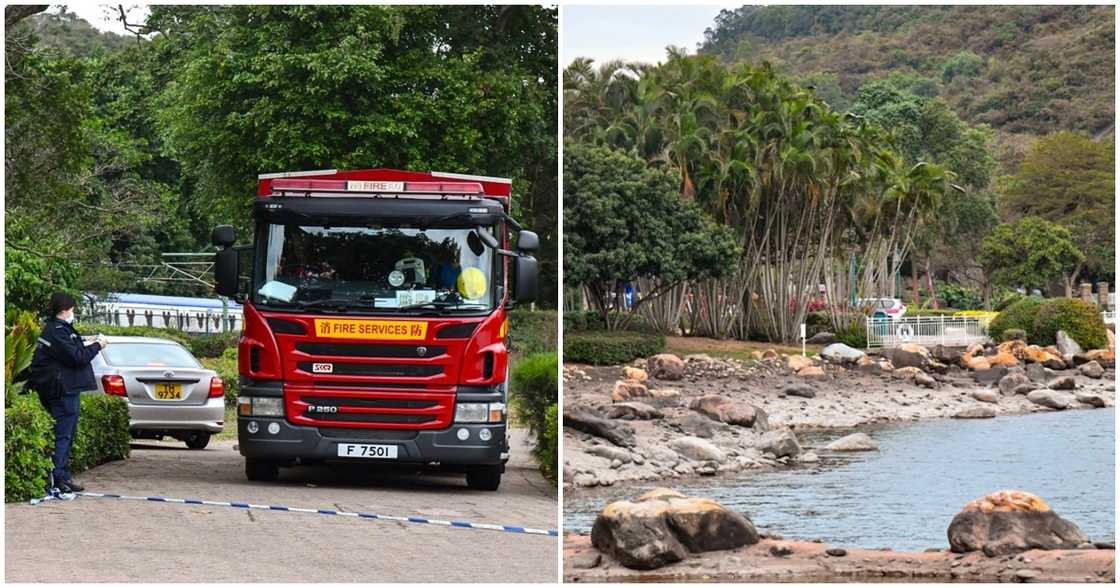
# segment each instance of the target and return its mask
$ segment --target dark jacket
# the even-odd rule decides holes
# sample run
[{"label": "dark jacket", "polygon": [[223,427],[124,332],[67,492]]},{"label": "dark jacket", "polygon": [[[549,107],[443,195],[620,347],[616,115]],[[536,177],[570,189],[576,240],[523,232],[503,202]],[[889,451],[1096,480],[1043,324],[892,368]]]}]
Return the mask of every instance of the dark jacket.
[{"label": "dark jacket", "polygon": [[52,317],[47,320],[38,341],[35,360],[53,363],[59,370],[59,380],[63,394],[75,394],[88,390],[96,390],[97,386],[90,361],[102,350],[100,344],[85,345],[81,337],[70,323]]}]

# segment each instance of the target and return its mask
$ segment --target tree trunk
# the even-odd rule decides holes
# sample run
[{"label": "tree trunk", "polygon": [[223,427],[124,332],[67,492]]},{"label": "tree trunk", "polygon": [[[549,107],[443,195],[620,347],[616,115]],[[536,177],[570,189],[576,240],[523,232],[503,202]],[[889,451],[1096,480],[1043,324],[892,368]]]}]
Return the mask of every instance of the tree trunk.
[{"label": "tree trunk", "polygon": [[934,286],[933,278],[931,268],[931,262],[928,256],[925,260],[925,268],[929,289],[929,293],[931,304],[931,308],[935,309],[939,309],[939,303]]},{"label": "tree trunk", "polygon": [[921,308],[921,303],[919,274],[916,257],[912,257],[911,262],[911,270],[913,301],[916,307]]}]

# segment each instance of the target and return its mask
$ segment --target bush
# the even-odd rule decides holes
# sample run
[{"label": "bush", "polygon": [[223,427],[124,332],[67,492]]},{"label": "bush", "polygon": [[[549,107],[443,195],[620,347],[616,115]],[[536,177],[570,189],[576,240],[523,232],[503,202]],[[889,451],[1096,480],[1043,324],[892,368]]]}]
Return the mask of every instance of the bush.
[{"label": "bush", "polygon": [[214,358],[221,357],[228,349],[237,347],[241,334],[240,330],[223,333],[207,334],[195,336],[191,336],[189,340],[189,347],[193,355],[199,358]]},{"label": "bush", "polygon": [[1021,329],[1005,329],[1001,336],[1000,341],[1004,342],[1017,340],[1026,342],[1027,338],[1027,335],[1025,331]]},{"label": "bush", "polygon": [[981,296],[978,290],[970,288],[954,283],[942,283],[937,291],[939,300],[947,306],[957,309],[964,310],[976,310],[982,308],[982,301]]},{"label": "bush", "polygon": [[665,351],[665,336],[626,331],[616,332],[565,332],[564,349],[564,359],[569,362],[584,363],[599,365],[615,365],[627,363],[637,358],[643,358]]},{"label": "bush", "polygon": [[[54,444],[53,421],[33,393],[12,398],[11,405],[5,409],[5,502],[21,501],[42,496],[45,492],[49,472],[52,467],[51,456]],[[130,451],[129,419],[127,405],[123,399],[100,394],[82,395],[78,429],[71,455],[70,470],[74,474],[106,462],[127,458]]]},{"label": "bush", "polygon": [[552,404],[548,409],[546,416],[545,430],[543,435],[539,436],[539,447],[540,457],[538,458],[541,464],[542,474],[547,478],[554,481],[557,479],[558,465],[558,447],[559,429],[558,404]]},{"label": "bush", "polygon": [[[565,311],[563,317],[565,334],[572,331],[602,331],[607,327],[601,312],[593,310],[584,310],[582,311]],[[645,317],[639,314],[634,314],[625,330],[627,331],[654,334],[658,334],[657,330],[646,321]]]},{"label": "bush", "polygon": [[847,327],[839,329],[837,333],[835,333],[837,341],[844,344],[857,349],[866,349],[868,345],[866,324],[862,320],[848,323]]},{"label": "bush", "polygon": [[1044,301],[1038,309],[1030,332],[1032,343],[1045,346],[1055,344],[1057,331],[1062,330],[1086,350],[1103,348],[1107,346],[1106,327],[1096,304],[1079,299],[1055,298]]},{"label": "bush", "polygon": [[39,322],[33,313],[24,311],[13,311],[6,313],[5,348],[5,389],[6,393],[5,406],[9,406],[7,396],[23,387],[14,383],[25,378],[25,370],[31,363],[38,335],[41,329]]},{"label": "bush", "polygon": [[83,335],[95,335],[99,333],[104,335],[125,336],[150,337],[169,339],[176,341],[189,349],[192,347],[192,337],[184,332],[179,330],[140,326],[126,326],[92,323],[75,323],[76,330]]},{"label": "bush", "polygon": [[528,356],[518,363],[512,374],[509,399],[513,413],[519,421],[524,423],[537,438],[534,454],[544,474],[550,477],[554,476],[558,465],[555,447],[556,439],[549,440],[548,435],[556,435],[556,409],[558,401],[558,358],[556,353],[541,353]]},{"label": "bush", "polygon": [[220,357],[207,357],[200,360],[204,367],[214,370],[222,379],[225,385],[225,403],[228,408],[236,406],[239,387],[239,371],[237,357],[238,352],[236,346],[225,350]]},{"label": "bush", "polygon": [[517,309],[509,312],[509,327],[513,342],[513,350],[520,354],[528,354],[548,352],[555,352],[557,348],[557,312],[553,310],[540,310],[532,311],[525,309]]},{"label": "bush", "polygon": [[990,322],[988,328],[988,334],[994,340],[998,341],[1002,340],[1003,332],[1009,329],[1017,329],[1031,334],[1035,318],[1042,303],[1041,299],[1033,297],[1025,297],[1010,305]]}]

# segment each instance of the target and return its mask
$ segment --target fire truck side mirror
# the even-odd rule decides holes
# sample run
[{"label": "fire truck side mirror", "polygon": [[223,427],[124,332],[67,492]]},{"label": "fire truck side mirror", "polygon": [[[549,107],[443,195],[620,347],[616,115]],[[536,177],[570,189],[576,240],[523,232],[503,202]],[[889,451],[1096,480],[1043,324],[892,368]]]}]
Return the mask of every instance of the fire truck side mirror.
[{"label": "fire truck side mirror", "polygon": [[236,240],[236,232],[233,226],[229,225],[219,225],[212,230],[211,237],[212,244],[220,248],[232,247]]},{"label": "fire truck side mirror", "polygon": [[518,234],[516,245],[517,250],[528,253],[536,252],[539,248],[539,238],[536,232],[526,230],[522,230]]},{"label": "fire truck side mirror", "polygon": [[215,258],[214,274],[215,276],[215,291],[220,295],[228,297],[234,297],[238,292],[238,277],[239,273],[238,260],[238,253],[235,249],[228,247],[217,252]]},{"label": "fire truck side mirror", "polygon": [[534,257],[528,256],[520,256],[515,259],[515,266],[513,298],[514,302],[519,303],[528,303],[535,302],[537,297],[538,283],[538,262]]}]

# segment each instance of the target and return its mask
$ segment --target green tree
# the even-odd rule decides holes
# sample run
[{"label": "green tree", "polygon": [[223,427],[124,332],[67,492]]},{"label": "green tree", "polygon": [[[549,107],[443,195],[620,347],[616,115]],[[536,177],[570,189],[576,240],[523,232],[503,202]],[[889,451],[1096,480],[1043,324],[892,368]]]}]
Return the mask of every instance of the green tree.
[{"label": "green tree", "polygon": [[585,286],[594,305],[605,316],[608,331],[625,327],[634,315],[623,307],[625,288],[643,278],[655,280],[657,285],[650,291],[636,292],[631,312],[684,281],[725,274],[730,269],[737,254],[731,231],[712,222],[696,204],[679,198],[679,179],[674,174],[651,167],[639,158],[611,148],[568,142],[565,146],[565,275],[571,284]]},{"label": "green tree", "polygon": [[959,52],[947,59],[942,70],[942,79],[945,83],[949,83],[955,78],[959,76],[970,77],[980,74],[983,68],[983,58],[973,52],[966,49]]},{"label": "green tree", "polygon": [[1078,249],[1069,230],[1057,224],[1035,217],[1027,217],[1013,223],[998,225],[983,242],[980,251],[979,262],[990,275],[995,284],[1030,289],[1044,289],[1054,280],[1065,276],[1068,293],[1071,289],[1071,277],[1085,257]]}]

